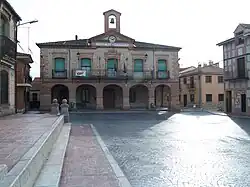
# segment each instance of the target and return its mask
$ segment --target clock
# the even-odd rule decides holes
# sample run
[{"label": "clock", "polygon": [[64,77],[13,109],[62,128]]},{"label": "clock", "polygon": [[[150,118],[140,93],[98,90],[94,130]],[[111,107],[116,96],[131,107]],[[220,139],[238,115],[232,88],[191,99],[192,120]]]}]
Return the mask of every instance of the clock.
[{"label": "clock", "polygon": [[110,43],[114,43],[116,41],[116,37],[112,35],[110,36],[109,37],[109,41]]}]

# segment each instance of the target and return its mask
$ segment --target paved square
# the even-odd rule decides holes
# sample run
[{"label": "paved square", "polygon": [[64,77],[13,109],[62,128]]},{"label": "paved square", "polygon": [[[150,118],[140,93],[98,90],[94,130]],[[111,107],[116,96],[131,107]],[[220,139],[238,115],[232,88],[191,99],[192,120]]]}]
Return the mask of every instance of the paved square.
[{"label": "paved square", "polygon": [[[111,153],[129,180],[132,186],[138,187],[159,186],[205,186],[203,187],[228,186],[247,187],[250,183],[250,165],[249,159],[250,157],[250,119],[232,119],[226,116],[212,115],[204,112],[200,112],[169,115],[168,119],[155,113],[117,114],[90,114],[72,115],[71,118],[75,126],[85,123],[92,123],[96,128]],[[81,151],[89,151],[86,148]]]},{"label": "paved square", "polygon": [[52,116],[48,114],[26,114],[22,115],[14,115],[0,118],[0,165],[5,163],[8,167],[9,171],[18,161],[35,143],[48,129],[50,129],[57,118],[57,116]]}]

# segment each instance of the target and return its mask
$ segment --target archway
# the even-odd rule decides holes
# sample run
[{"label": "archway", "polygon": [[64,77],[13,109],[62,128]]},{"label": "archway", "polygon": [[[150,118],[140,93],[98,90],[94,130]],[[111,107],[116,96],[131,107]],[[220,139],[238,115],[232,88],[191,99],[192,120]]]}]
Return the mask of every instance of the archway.
[{"label": "archway", "polygon": [[69,100],[69,91],[68,87],[64,85],[59,84],[54,86],[51,89],[51,101],[52,99],[51,103],[53,100],[53,99],[57,99],[59,104],[61,104],[63,99],[67,99],[68,102]]},{"label": "archway", "polygon": [[2,70],[0,73],[0,104],[8,104],[9,98],[9,89],[8,84],[9,86],[9,80],[8,75],[9,75],[7,71],[6,70]]},{"label": "archway", "polygon": [[129,97],[130,107],[133,108],[148,108],[148,98],[149,98],[148,94],[149,90],[148,89],[145,85],[142,85],[138,84],[140,85],[135,85],[130,88],[129,93]]},{"label": "archway", "polygon": [[94,86],[86,84],[85,84],[78,86],[76,90],[76,108],[79,109],[95,109],[96,107],[96,88]]},{"label": "archway", "polygon": [[103,88],[103,103],[104,109],[117,109],[117,108],[121,109],[123,105],[123,91],[122,87],[118,86],[119,85],[115,85],[111,84],[113,85],[108,85]]},{"label": "archway", "polygon": [[170,108],[171,104],[171,88],[167,85],[160,84],[162,85],[158,85],[155,89],[155,106],[158,107],[166,107]]}]

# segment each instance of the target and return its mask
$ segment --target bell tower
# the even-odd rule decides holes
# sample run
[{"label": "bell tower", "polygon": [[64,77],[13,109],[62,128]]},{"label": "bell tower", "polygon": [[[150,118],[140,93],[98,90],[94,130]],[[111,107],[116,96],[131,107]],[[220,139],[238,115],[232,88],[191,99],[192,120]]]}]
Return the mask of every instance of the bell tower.
[{"label": "bell tower", "polygon": [[120,19],[121,13],[115,10],[111,9],[112,10],[109,10],[103,13],[104,17],[104,23],[105,29],[105,33],[109,31],[110,30],[115,30],[115,31],[120,33]]}]

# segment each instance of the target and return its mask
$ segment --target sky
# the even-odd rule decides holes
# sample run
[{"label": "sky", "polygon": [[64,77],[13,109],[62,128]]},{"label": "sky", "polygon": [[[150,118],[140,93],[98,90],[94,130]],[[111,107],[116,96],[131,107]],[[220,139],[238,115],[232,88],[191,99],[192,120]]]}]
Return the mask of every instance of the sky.
[{"label": "sky", "polygon": [[220,62],[223,60],[222,47],[215,46],[216,44],[229,38],[233,37],[233,33],[239,23],[250,23],[249,9],[250,5],[249,0],[186,0],[156,0],[152,1],[148,0],[69,0],[8,0],[24,22],[36,19],[40,22],[19,27],[18,34],[18,39],[23,50],[19,47],[18,51],[23,52],[28,52],[28,42],[32,52],[32,56],[34,60],[31,71],[31,76],[35,77],[39,76],[40,68],[40,51],[36,43],[67,40],[73,40],[77,34],[79,39],[89,38],[96,35],[104,32],[104,23],[103,12],[110,9],[114,9],[122,13],[121,18],[121,33],[139,41],[181,47],[182,49],[179,54],[181,67],[195,66],[199,63],[205,63],[211,60],[215,62]]}]

